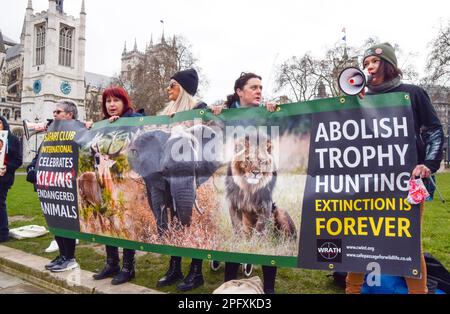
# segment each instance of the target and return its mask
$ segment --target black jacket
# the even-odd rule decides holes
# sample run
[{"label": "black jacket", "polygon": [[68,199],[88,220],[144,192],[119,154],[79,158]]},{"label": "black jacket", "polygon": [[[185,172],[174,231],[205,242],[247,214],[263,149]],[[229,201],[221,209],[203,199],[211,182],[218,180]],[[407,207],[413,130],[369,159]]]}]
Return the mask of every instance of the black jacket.
[{"label": "black jacket", "polygon": [[202,102],[200,102],[192,109],[195,110],[200,109],[204,109],[208,107],[206,103]]},{"label": "black jacket", "polygon": [[427,93],[425,90],[418,86],[407,84],[401,84],[401,85],[388,91],[389,93],[398,92],[404,92],[409,93],[413,110],[414,126],[415,131],[418,156],[418,164],[423,164],[429,168],[434,173],[439,169],[443,156],[443,151],[444,135],[442,125]]},{"label": "black jacket", "polygon": [[144,115],[142,114],[143,113],[130,111],[125,113],[121,116],[121,118],[132,117],[141,117]]},{"label": "black jacket", "polygon": [[7,170],[4,176],[0,178],[0,189],[9,189],[13,185],[14,181],[15,171],[22,165],[23,159],[23,148],[21,143],[17,137],[10,131],[9,125],[7,121],[4,117],[0,116],[0,120],[2,121],[3,125],[3,130],[8,131],[7,156],[6,167],[7,165]]}]

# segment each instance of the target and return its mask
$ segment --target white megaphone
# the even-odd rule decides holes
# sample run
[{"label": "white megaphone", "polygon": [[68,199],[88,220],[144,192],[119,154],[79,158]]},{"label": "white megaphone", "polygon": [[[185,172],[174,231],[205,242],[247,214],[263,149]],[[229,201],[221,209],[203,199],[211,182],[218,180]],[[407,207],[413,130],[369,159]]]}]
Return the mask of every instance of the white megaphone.
[{"label": "white megaphone", "polygon": [[365,70],[361,70],[354,67],[350,67],[343,70],[340,75],[338,80],[339,88],[347,95],[357,95],[362,92],[372,79],[372,76]]},{"label": "white megaphone", "polygon": [[23,120],[23,126],[26,139],[28,140],[34,135],[40,133],[46,132],[49,126],[53,121],[52,119],[48,119],[46,123],[33,123],[27,120]]}]

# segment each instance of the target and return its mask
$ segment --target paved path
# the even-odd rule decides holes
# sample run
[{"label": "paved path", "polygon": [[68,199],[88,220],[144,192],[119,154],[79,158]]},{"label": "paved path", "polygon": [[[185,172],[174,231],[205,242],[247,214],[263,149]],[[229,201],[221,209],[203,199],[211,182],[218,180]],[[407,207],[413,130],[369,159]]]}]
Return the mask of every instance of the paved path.
[{"label": "paved path", "polygon": [[17,277],[5,273],[0,271],[0,294],[47,294],[52,292],[50,292],[25,281]]},{"label": "paved path", "polygon": [[[33,255],[19,250],[0,245],[0,294],[5,289],[11,288],[10,292],[5,293],[14,293],[11,291],[24,292],[20,289],[30,288],[30,283],[43,289],[57,293],[94,294],[160,294],[161,292],[134,284],[128,283],[118,286],[113,286],[110,279],[101,280],[97,281],[92,278],[93,273],[79,268],[70,271],[59,273],[55,273],[45,270],[44,266],[49,263],[50,260],[42,257]],[[16,276],[6,276],[2,273],[13,274],[21,278],[13,278]],[[33,293],[46,293],[41,290],[41,292],[30,292]]]}]

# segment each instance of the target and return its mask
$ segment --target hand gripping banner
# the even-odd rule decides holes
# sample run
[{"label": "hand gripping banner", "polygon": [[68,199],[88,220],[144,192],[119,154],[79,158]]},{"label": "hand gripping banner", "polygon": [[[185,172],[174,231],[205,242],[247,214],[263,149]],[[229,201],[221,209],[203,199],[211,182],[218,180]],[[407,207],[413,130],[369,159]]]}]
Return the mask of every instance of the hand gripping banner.
[{"label": "hand gripping banner", "polygon": [[51,231],[56,235],[144,251],[211,260],[341,271],[365,272],[369,263],[378,262],[383,273],[413,277],[420,277],[420,205],[411,205],[406,201],[410,174],[417,161],[411,105],[407,94],[398,93],[367,97],[363,100],[353,97],[334,98],[280,106],[276,112],[270,113],[264,108],[225,110],[218,118],[207,110],[183,112],[171,117],[122,118],[113,124],[103,120],[87,131],[78,121],[58,121],[53,123],[43,142],[38,159],[37,187],[42,209]]}]

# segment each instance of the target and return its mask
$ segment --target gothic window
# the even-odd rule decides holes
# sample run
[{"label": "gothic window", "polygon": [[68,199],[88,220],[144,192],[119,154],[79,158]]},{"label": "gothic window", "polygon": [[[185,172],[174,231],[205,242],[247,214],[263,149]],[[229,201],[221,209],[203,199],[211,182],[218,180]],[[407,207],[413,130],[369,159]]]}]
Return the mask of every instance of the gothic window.
[{"label": "gothic window", "polygon": [[46,35],[45,24],[41,24],[36,26],[36,54],[35,65],[43,65],[45,62],[45,49]]},{"label": "gothic window", "polygon": [[18,73],[17,69],[15,69],[10,72],[9,80],[8,84],[11,85],[16,82],[17,82],[18,78]]},{"label": "gothic window", "polygon": [[21,119],[21,112],[22,111],[19,110],[15,111],[15,117],[14,117],[16,121]]},{"label": "gothic window", "polygon": [[67,26],[61,26],[59,42],[59,65],[70,67],[72,66],[72,54],[73,48],[72,46],[74,29]]},{"label": "gothic window", "polygon": [[8,120],[10,119],[10,110],[8,109],[4,109],[3,111],[3,115],[7,121]]}]

